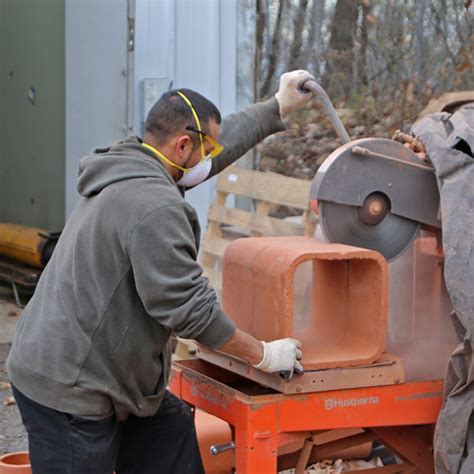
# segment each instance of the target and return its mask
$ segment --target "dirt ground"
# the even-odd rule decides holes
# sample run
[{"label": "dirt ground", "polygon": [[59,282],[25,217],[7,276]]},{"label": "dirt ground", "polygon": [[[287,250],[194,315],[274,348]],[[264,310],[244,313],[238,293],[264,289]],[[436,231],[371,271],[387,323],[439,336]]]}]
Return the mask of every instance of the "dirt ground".
[{"label": "dirt ground", "polygon": [[10,348],[15,326],[21,311],[14,303],[10,295],[2,288],[0,292],[0,455],[10,452],[27,450],[27,439],[16,404],[9,404],[12,400],[12,393],[9,387],[9,382],[5,366],[5,362]]}]

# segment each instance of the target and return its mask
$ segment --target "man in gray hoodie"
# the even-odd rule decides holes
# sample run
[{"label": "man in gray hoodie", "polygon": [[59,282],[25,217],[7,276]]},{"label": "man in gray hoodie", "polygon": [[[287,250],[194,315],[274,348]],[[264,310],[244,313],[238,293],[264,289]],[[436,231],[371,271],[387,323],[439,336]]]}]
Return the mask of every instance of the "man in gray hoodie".
[{"label": "man in gray hoodie", "polygon": [[196,212],[184,199],[184,191],[219,172],[268,135],[284,129],[280,116],[305,104],[312,96],[298,92],[298,84],[312,76],[304,70],[283,74],[276,98],[249,107],[225,119],[220,133],[221,117],[216,107],[199,93],[185,89],[171,91],[163,95],[148,114],[144,138],[130,137],[107,148],[98,149],[80,161],[78,188],[81,198],[66,225],[33,297],[22,314],[7,365],[15,396],[28,434],[31,463],[35,474],[76,473],[172,473],[203,473],[192,416],[186,405],[166,390],[170,366],[169,338],[172,334],[193,339],[206,346],[234,355],[267,372],[302,371],[300,343],[292,338],[264,343],[239,330],[223,312],[197,261],[200,233]]}]

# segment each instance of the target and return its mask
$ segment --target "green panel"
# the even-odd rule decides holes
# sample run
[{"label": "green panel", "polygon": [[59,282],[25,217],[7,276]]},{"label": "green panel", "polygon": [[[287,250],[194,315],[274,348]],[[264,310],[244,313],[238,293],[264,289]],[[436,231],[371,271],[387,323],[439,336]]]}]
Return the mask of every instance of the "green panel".
[{"label": "green panel", "polygon": [[64,224],[65,152],[65,9],[64,0],[0,0],[0,168],[0,222],[10,222],[41,227],[52,230],[61,228]]}]

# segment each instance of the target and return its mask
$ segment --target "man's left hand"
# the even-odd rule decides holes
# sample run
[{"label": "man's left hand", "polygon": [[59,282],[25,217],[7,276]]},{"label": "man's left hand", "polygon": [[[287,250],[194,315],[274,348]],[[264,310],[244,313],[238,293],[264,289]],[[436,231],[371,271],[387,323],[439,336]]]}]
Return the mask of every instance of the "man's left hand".
[{"label": "man's left hand", "polygon": [[279,104],[280,110],[280,115],[283,116],[288,113],[300,109],[312,99],[313,95],[311,92],[304,92],[299,88],[303,82],[309,79],[315,80],[314,78],[307,70],[294,70],[283,74],[280,78],[280,86],[278,91],[275,96]]}]

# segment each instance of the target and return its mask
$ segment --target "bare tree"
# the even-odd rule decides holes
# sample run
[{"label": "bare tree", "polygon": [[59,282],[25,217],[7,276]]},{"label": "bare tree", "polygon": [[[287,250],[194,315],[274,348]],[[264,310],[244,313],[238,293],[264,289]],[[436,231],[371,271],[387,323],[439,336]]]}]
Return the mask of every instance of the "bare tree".
[{"label": "bare tree", "polygon": [[368,43],[368,31],[370,23],[369,19],[372,19],[371,12],[372,6],[370,0],[363,0],[359,8],[359,13],[357,35],[357,58],[355,65],[356,72],[355,77],[354,91],[357,91],[359,85],[367,85],[366,55]]},{"label": "bare tree", "polygon": [[255,23],[256,39],[252,54],[255,72],[253,90],[255,99],[267,96],[274,87],[279,73],[302,66],[312,71],[322,83],[332,98],[352,97],[354,92],[361,94],[378,92],[388,97],[396,97],[398,104],[413,103],[443,91],[472,88],[474,80],[472,43],[474,38],[473,34],[472,15],[469,11],[471,0],[332,0],[255,0]]},{"label": "bare tree", "polygon": [[273,31],[268,59],[268,63],[265,78],[260,89],[260,97],[266,97],[268,94],[274,79],[275,73],[280,55],[280,40],[282,33],[281,29],[283,16],[286,6],[288,0],[279,0],[277,14]]},{"label": "bare tree", "polygon": [[295,14],[293,33],[293,41],[291,46],[289,60],[287,69],[292,70],[298,68],[300,64],[300,58],[303,42],[303,35],[304,31],[305,23],[306,12],[308,4],[308,0],[299,0],[299,4]]},{"label": "bare tree", "polygon": [[423,79],[425,76],[427,48],[425,34],[425,13],[427,8],[426,0],[417,0],[416,5],[415,32],[416,32],[415,59],[415,67],[417,83],[416,89],[419,93],[423,86]]},{"label": "bare tree", "polygon": [[358,13],[358,2],[355,0],[337,0],[334,16],[332,21],[328,51],[326,55],[326,72],[324,76],[323,83],[330,95],[335,96],[348,96],[352,89],[352,72],[354,48],[354,40],[356,32]]},{"label": "bare tree", "polygon": [[256,101],[260,99],[260,95],[259,80],[261,74],[263,54],[264,36],[265,31],[266,15],[266,4],[265,0],[257,0],[256,5],[256,44],[254,62],[254,100]]},{"label": "bare tree", "polygon": [[304,63],[306,68],[310,68],[317,78],[319,77],[321,72],[321,65],[324,48],[323,32],[322,31],[325,18],[325,0],[313,0],[310,11],[308,30],[308,36],[304,53]]}]

